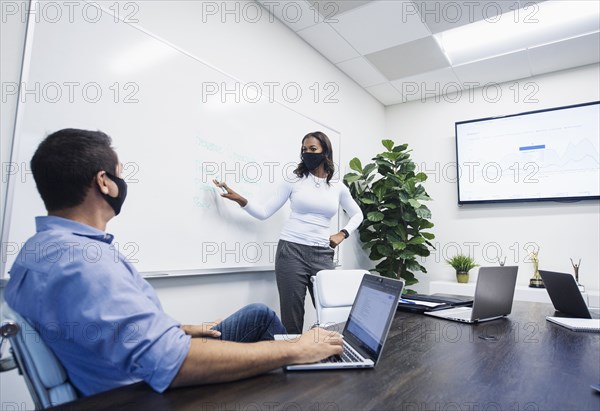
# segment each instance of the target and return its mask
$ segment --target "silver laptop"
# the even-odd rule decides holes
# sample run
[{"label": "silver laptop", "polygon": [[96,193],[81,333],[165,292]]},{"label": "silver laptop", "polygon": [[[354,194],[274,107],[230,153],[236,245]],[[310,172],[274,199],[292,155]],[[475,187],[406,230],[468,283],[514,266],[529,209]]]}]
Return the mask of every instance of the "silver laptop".
[{"label": "silver laptop", "polygon": [[578,318],[600,318],[598,313],[590,311],[584,299],[573,275],[570,274],[541,270],[539,271],[547,291],[556,311],[558,311],[566,315]]},{"label": "silver laptop", "polygon": [[472,323],[494,320],[506,316],[511,313],[518,270],[518,266],[500,266],[496,267],[480,267],[472,307],[459,307],[436,311],[425,312],[425,314],[449,320]]},{"label": "silver laptop", "polygon": [[[318,363],[289,365],[284,368],[287,370],[307,370],[353,368],[373,368],[377,363],[381,355],[396,309],[398,300],[404,285],[404,281],[365,274],[362,280],[343,332],[344,346],[344,351],[341,355],[330,357]],[[276,339],[292,339],[298,336],[280,335]]]}]

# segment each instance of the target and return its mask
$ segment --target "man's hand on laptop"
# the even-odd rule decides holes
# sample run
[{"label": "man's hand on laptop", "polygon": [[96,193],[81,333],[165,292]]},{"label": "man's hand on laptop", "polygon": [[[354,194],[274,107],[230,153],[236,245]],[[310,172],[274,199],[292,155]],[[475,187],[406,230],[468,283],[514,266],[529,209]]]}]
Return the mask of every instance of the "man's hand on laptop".
[{"label": "man's hand on laptop", "polygon": [[343,350],[343,338],[338,332],[326,330],[322,328],[313,328],[300,336],[295,345],[298,351],[293,363],[313,363],[329,357],[333,355],[340,355]]}]

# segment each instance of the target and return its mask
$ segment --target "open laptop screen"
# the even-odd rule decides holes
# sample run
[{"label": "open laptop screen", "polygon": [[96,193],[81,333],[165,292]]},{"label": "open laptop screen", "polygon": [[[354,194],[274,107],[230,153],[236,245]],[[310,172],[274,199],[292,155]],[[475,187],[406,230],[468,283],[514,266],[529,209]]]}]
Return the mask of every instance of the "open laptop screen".
[{"label": "open laptop screen", "polygon": [[365,283],[359,290],[348,319],[343,335],[353,346],[362,351],[364,355],[376,361],[385,341],[403,285],[402,281],[367,275],[363,281]]}]

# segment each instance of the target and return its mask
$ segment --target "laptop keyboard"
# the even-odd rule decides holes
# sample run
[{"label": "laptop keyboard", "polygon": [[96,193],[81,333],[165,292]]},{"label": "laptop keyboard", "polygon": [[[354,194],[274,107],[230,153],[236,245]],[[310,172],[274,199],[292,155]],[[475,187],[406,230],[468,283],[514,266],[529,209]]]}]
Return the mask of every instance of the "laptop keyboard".
[{"label": "laptop keyboard", "polygon": [[344,341],[344,350],[341,355],[336,355],[328,357],[321,361],[321,363],[337,363],[362,362],[363,358],[349,345]]}]

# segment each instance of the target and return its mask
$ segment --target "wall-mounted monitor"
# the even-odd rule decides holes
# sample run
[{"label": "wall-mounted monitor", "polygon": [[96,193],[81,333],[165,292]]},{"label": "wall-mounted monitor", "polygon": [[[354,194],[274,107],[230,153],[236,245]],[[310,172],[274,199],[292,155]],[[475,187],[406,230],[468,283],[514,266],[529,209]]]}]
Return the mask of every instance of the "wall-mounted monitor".
[{"label": "wall-mounted monitor", "polygon": [[455,122],[457,167],[458,204],[499,202],[548,201],[574,201],[600,198],[600,101],[560,107],[490,118]]}]

